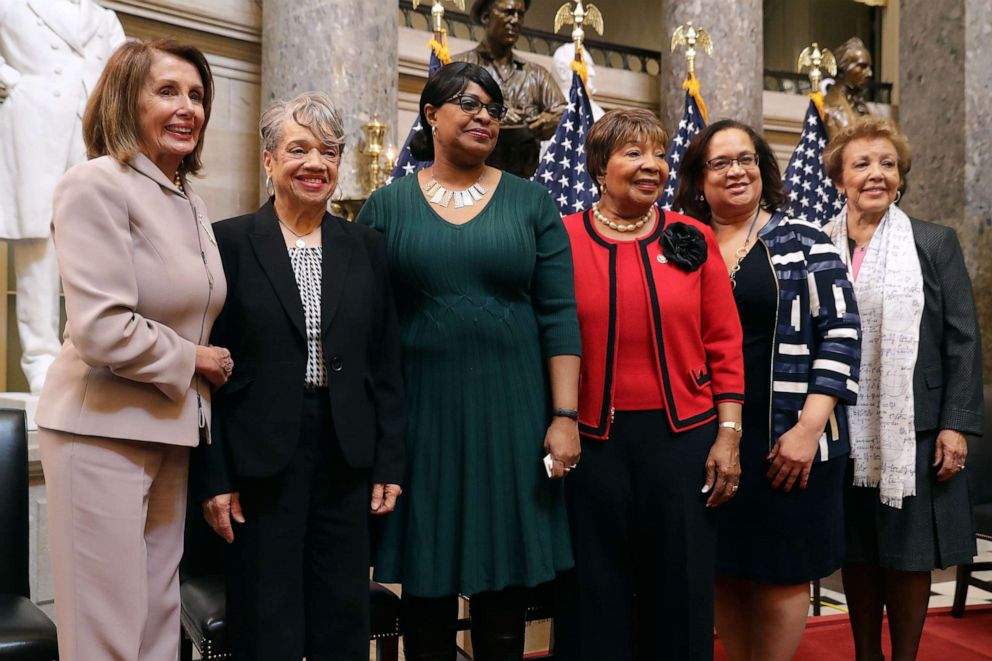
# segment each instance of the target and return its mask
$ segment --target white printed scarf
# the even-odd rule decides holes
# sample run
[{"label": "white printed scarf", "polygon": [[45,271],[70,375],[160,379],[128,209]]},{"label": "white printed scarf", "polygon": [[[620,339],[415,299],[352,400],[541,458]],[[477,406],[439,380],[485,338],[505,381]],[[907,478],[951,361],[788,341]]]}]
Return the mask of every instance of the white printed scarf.
[{"label": "white printed scarf", "polygon": [[862,332],[858,404],[848,408],[851,454],[854,464],[854,486],[879,488],[881,503],[901,510],[903,498],[915,495],[915,470],[916,442],[914,416],[913,376],[918,352],[920,326],[924,305],[923,278],[909,217],[893,203],[873,235],[855,282],[850,264],[846,208],[825,227],[848,269],[858,303]]}]

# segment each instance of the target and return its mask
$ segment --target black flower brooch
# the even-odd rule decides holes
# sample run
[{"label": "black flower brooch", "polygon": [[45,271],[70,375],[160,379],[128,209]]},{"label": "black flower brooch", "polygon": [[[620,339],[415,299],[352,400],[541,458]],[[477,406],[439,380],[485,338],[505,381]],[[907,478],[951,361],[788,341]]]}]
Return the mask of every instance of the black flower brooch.
[{"label": "black flower brooch", "polygon": [[707,246],[704,235],[696,228],[681,222],[675,222],[666,226],[663,231],[659,242],[662,249],[662,253],[666,259],[685,271],[694,272],[707,260]]}]

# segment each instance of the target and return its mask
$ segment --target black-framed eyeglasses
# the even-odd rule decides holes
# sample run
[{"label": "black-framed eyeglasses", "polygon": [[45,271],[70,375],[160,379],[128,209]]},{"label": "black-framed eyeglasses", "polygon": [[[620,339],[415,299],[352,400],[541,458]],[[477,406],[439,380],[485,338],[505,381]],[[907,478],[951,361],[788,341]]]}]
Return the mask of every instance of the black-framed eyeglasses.
[{"label": "black-framed eyeglasses", "polygon": [[731,165],[735,163],[740,167],[747,170],[757,168],[759,160],[757,153],[745,153],[736,158],[721,157],[717,157],[705,162],[704,166],[710,170],[716,172],[723,172],[730,168]]},{"label": "black-framed eyeglasses", "polygon": [[462,111],[471,116],[477,115],[484,106],[491,118],[495,121],[499,122],[504,118],[507,112],[507,107],[498,103],[484,103],[474,95],[459,94],[450,98],[447,102],[457,103],[460,107]]}]

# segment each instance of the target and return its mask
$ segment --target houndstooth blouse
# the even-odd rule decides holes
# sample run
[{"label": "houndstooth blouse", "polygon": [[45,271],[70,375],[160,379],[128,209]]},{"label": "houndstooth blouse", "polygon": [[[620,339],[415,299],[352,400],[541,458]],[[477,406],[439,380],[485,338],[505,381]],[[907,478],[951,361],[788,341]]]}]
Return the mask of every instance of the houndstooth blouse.
[{"label": "houndstooth blouse", "polygon": [[310,388],[327,386],[328,382],[321,338],[321,295],[322,273],[322,246],[315,246],[302,248],[289,247],[288,251],[304,310],[308,355],[305,379],[306,386]]}]

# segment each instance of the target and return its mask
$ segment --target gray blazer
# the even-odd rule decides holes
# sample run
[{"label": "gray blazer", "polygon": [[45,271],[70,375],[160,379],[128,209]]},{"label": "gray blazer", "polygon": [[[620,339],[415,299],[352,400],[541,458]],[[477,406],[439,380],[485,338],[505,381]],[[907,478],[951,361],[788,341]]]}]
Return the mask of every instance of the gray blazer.
[{"label": "gray blazer", "polygon": [[982,435],[983,385],[983,369],[980,334],[971,282],[956,233],[949,227],[911,218],[911,223],[922,272],[924,287],[924,309],[920,329],[919,350],[914,375],[915,424],[917,431],[950,429],[977,436]]},{"label": "gray blazer", "polygon": [[148,157],[140,154],[125,165],[105,156],[75,166],[64,177],[55,191],[52,228],[64,290],[67,318],[62,349],[48,372],[38,406],[37,421],[40,427],[77,434],[190,446],[198,445],[198,422],[210,423],[210,387],[194,373],[196,344],[206,344],[227,293],[221,260],[203,202],[194,194],[183,194]]}]

